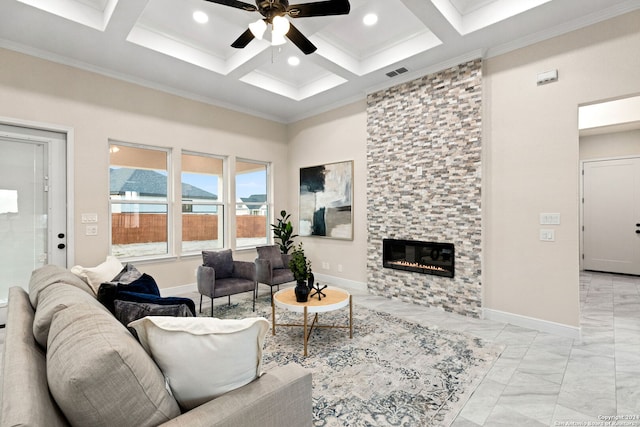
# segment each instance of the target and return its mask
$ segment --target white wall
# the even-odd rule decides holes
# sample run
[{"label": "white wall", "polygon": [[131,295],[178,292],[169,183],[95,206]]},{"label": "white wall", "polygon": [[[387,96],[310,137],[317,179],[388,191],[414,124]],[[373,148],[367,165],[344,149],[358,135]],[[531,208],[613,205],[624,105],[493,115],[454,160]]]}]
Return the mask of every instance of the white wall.
[{"label": "white wall", "polygon": [[[0,116],[27,121],[52,124],[73,128],[75,137],[73,166],[75,199],[74,213],[76,220],[75,229],[69,231],[75,246],[75,264],[92,266],[104,261],[109,249],[108,143],[110,139],[126,142],[174,148],[174,161],[179,161],[180,149],[273,162],[275,206],[285,205],[288,173],[287,158],[286,129],[284,125],[178,97],[0,48]],[[171,287],[195,282],[194,270],[201,261],[200,257],[188,257],[148,263],[135,263],[140,269],[152,275],[161,287]],[[98,236],[86,236],[79,220],[82,213],[98,213]],[[254,260],[256,251],[236,253],[236,258]],[[179,185],[179,176],[175,176],[173,185]],[[181,207],[177,204],[175,214],[179,213]]]},{"label": "white wall", "polygon": [[[485,64],[485,145],[484,211],[485,217],[484,308],[511,313],[576,327],[579,322],[579,190],[578,105],[639,93],[640,45],[640,13],[636,12],[488,60]],[[540,86],[536,86],[536,74],[551,69],[559,69],[559,82]],[[539,225],[539,214],[545,212],[561,213],[561,225],[548,227]],[[539,228],[554,228],[556,242],[540,242]]]},{"label": "white wall", "polygon": [[[354,241],[339,240],[317,237],[296,238],[296,242],[302,242],[306,252],[311,258],[313,272],[332,276],[358,284],[366,283],[367,226],[366,171],[366,101],[361,101],[290,125],[288,130],[289,148],[289,166],[287,191],[288,197],[287,211],[294,212],[293,218],[296,232],[299,230],[297,214],[299,194],[299,168],[348,160],[354,160],[354,190],[353,211]],[[323,262],[329,263],[329,269],[322,269]]]},{"label": "white wall", "polygon": [[614,157],[640,156],[640,130],[633,130],[629,131],[600,134],[580,137],[580,160],[593,159],[598,159]]}]

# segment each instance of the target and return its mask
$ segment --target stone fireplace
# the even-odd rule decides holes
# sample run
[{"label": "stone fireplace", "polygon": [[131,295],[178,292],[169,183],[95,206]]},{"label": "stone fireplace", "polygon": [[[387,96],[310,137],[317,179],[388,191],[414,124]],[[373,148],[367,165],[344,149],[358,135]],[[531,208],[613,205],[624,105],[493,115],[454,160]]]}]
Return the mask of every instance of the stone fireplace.
[{"label": "stone fireplace", "polygon": [[[478,59],[368,95],[367,104],[368,137],[367,146],[367,218],[368,240],[367,259],[368,285],[371,293],[394,299],[435,307],[461,314],[477,317],[481,311],[481,174],[482,62]],[[446,242],[455,247],[455,270],[450,274],[419,274],[410,268],[387,268],[384,259],[384,239],[405,241]],[[430,252],[419,258],[429,260]],[[442,251],[435,257],[442,261]]]}]

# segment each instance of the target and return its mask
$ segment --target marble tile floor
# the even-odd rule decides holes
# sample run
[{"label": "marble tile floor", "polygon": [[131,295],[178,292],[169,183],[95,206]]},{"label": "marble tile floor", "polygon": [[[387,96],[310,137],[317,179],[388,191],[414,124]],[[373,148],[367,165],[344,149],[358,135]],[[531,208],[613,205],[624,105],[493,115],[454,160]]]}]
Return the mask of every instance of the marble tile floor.
[{"label": "marble tile floor", "polygon": [[[640,277],[585,272],[580,274],[581,339],[575,340],[493,321],[468,318],[371,296],[358,296],[356,303],[420,323],[434,324],[440,327],[465,332],[505,346],[501,355],[453,423],[454,427],[499,426],[626,425],[640,426]],[[630,416],[627,420],[620,418],[615,425],[609,417]]]}]

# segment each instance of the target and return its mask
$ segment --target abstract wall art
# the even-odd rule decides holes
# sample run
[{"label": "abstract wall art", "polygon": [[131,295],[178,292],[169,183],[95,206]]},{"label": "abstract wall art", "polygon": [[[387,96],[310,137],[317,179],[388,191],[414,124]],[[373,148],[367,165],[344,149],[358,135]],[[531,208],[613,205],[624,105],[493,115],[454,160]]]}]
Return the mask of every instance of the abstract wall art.
[{"label": "abstract wall art", "polygon": [[316,166],[300,168],[300,194],[299,199],[300,203],[299,216],[300,220],[299,231],[299,236],[317,236],[338,239],[353,240],[353,213],[352,209],[353,191],[353,161],[339,162]]}]

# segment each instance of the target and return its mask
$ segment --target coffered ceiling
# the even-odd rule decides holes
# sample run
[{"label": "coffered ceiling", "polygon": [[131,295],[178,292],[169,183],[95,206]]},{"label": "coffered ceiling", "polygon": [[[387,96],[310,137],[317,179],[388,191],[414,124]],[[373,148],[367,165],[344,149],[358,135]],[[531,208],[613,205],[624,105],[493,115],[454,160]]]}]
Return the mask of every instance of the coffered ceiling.
[{"label": "coffered ceiling", "polygon": [[[292,23],[319,48],[314,54],[304,55],[290,42],[274,48],[267,40],[254,40],[244,49],[231,48],[230,44],[262,15],[201,0],[1,0],[0,5],[0,46],[198,100],[286,123],[362,98],[368,93],[471,59],[496,55],[640,8],[640,0],[350,0],[352,10],[348,15],[290,19]],[[208,23],[196,23],[192,17],[197,10],[208,15]],[[364,16],[371,13],[378,15],[377,24],[368,26],[363,23]],[[299,65],[289,65],[289,57],[298,57]],[[310,3],[306,0],[290,0],[291,4]]]}]

